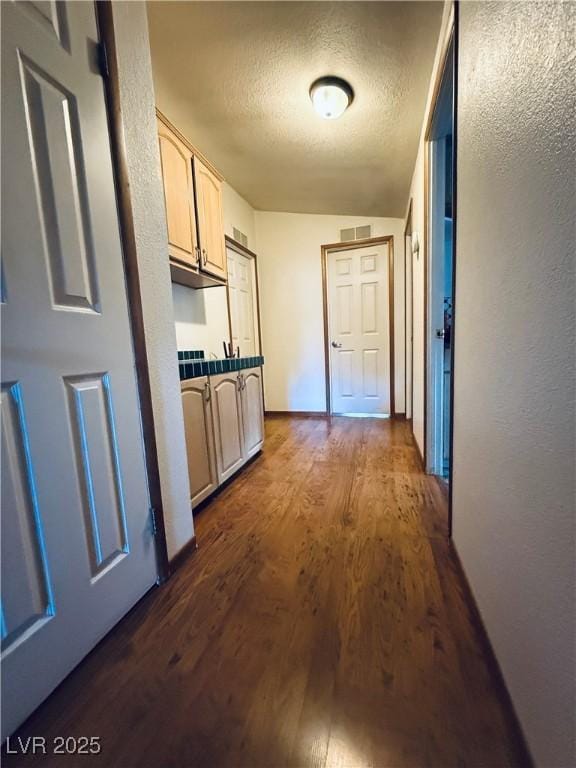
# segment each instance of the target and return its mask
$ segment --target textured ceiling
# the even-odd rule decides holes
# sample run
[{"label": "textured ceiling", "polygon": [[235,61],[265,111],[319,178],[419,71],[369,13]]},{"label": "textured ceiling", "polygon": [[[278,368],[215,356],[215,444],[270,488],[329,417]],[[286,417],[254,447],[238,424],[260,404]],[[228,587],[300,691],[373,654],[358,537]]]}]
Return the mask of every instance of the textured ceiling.
[{"label": "textured ceiling", "polygon": [[[360,215],[404,216],[442,13],[442,3],[430,2],[161,2],[147,3],[157,106],[222,172],[230,184],[256,208],[263,210]],[[314,111],[307,92],[313,80],[327,74],[342,76],[354,87],[355,99],[348,111],[337,121],[322,120]]]}]

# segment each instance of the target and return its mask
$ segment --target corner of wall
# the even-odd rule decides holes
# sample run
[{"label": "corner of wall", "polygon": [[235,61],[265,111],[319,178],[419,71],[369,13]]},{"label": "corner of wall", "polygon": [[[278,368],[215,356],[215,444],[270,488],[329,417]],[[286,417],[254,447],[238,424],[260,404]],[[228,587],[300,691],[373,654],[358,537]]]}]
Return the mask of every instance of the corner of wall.
[{"label": "corner of wall", "polygon": [[179,378],[176,362],[177,354],[172,304],[171,282],[166,251],[167,239],[159,156],[156,134],[152,77],[145,2],[113,2],[113,15],[116,40],[120,83],[119,83],[128,171],[130,182],[146,341],[166,534],[169,558],[173,557],[192,538],[194,531],[192,518]]}]

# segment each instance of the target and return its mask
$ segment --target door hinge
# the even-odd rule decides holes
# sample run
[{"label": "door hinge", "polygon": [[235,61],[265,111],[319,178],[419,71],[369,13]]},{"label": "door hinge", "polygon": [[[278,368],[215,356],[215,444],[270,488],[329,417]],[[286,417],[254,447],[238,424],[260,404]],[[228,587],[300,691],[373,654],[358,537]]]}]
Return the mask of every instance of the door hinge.
[{"label": "door hinge", "polygon": [[153,536],[156,537],[158,533],[158,529],[156,517],[156,511],[154,507],[149,507],[150,522],[150,526],[151,530]]},{"label": "door hinge", "polygon": [[109,71],[107,50],[104,42],[100,42],[98,45],[98,63],[100,74],[104,79],[108,78],[110,73]]}]

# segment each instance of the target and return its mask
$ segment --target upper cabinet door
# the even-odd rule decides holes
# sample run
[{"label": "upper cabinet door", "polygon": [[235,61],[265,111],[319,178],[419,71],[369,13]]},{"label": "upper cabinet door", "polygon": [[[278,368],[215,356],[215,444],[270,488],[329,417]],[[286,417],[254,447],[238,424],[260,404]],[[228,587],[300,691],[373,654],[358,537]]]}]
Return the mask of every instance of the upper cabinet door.
[{"label": "upper cabinet door", "polygon": [[220,180],[201,162],[198,157],[194,157],[194,171],[198,213],[198,221],[200,233],[201,258],[200,265],[202,269],[212,275],[226,280],[227,276],[225,243],[222,204],[222,189]]},{"label": "upper cabinet door", "polygon": [[192,168],[192,154],[185,144],[166,127],[162,121],[158,120],[158,130],[167,220],[169,256],[190,266],[197,267],[199,258],[195,216]]}]

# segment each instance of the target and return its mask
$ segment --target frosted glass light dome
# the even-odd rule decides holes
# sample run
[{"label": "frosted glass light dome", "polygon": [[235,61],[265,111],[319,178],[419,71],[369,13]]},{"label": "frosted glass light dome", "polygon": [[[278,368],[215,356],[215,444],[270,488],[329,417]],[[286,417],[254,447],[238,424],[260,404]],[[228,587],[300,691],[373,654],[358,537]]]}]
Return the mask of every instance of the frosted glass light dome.
[{"label": "frosted glass light dome", "polygon": [[310,88],[310,96],[315,110],[323,119],[336,119],[344,113],[351,103],[353,99],[353,93],[352,89],[348,83],[340,78],[332,77],[324,77],[315,81]]}]

